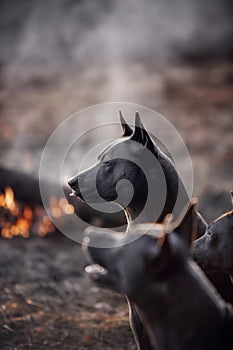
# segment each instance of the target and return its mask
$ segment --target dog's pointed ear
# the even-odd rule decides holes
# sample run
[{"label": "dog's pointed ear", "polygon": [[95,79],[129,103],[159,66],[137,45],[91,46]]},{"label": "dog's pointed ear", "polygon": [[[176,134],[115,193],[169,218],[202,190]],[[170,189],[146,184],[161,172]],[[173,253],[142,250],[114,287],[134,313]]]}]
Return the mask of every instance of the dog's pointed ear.
[{"label": "dog's pointed ear", "polygon": [[180,220],[178,219],[179,224],[178,225],[174,224],[175,229],[174,229],[179,235],[182,239],[188,248],[188,250],[191,246],[192,242],[196,239],[197,221],[195,215],[196,217],[196,207],[198,200],[194,197],[191,201],[187,211],[186,211],[185,215],[181,214],[182,219]]},{"label": "dog's pointed ear", "polygon": [[160,234],[157,235],[157,242],[160,247],[161,248],[162,248],[166,240],[168,232],[169,232],[169,228],[171,221],[173,217],[173,215],[171,214],[167,214],[163,220],[164,221],[160,224],[155,224],[161,226],[161,230]]},{"label": "dog's pointed ear", "polygon": [[123,117],[122,113],[120,110],[119,112],[121,125],[123,133],[122,136],[123,137],[132,135],[133,131],[133,130],[127,123]]},{"label": "dog's pointed ear", "polygon": [[160,247],[162,254],[170,254],[171,251],[168,236],[170,231],[170,227],[173,216],[172,214],[167,214],[163,220],[162,224],[163,228],[162,234],[159,238],[158,236],[158,243]]},{"label": "dog's pointed ear", "polygon": [[131,138],[135,141],[141,143],[143,145],[145,145],[147,141],[147,137],[149,137],[149,136],[142,123],[141,120],[140,116],[138,112],[136,112],[135,115],[135,126],[134,133],[133,133]]},{"label": "dog's pointed ear", "polygon": [[146,147],[152,151],[154,150],[154,144],[149,134],[145,129],[141,121],[140,115],[137,111],[135,114],[135,129],[131,137],[131,139],[141,144]]},{"label": "dog's pointed ear", "polygon": [[149,235],[155,239],[154,245],[153,242],[148,249],[147,252],[146,258],[148,262],[152,262],[159,257],[164,248],[164,247],[166,244],[167,238],[167,234],[166,227],[163,223],[161,224],[155,224],[159,229],[160,232],[158,233],[158,228],[154,234],[153,227]]}]

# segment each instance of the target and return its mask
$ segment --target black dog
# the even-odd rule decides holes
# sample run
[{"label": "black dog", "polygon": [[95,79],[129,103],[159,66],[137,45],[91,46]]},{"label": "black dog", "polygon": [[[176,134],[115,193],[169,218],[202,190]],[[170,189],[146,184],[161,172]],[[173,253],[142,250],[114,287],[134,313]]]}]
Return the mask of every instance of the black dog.
[{"label": "black dog", "polygon": [[205,272],[210,273],[217,271],[225,272],[226,273],[233,277],[233,210],[225,213],[215,220],[209,224],[206,231],[204,235],[194,242],[193,251],[193,256],[195,260],[201,267]]},{"label": "black dog", "polygon": [[[126,123],[121,114],[120,115],[123,132],[122,138],[112,143],[100,154],[96,164],[90,168],[80,173],[69,180],[69,184],[74,192],[79,198],[93,202],[97,202],[103,198],[107,201],[118,201],[116,189],[117,184],[124,179],[128,180],[133,185],[134,193],[131,202],[126,206],[120,202],[117,203],[124,207],[128,217],[135,219],[143,208],[147,199],[148,191],[148,187],[147,180],[143,171],[141,170],[140,163],[144,165],[144,159],[151,158],[145,173],[149,178],[149,182],[152,183],[154,188],[159,191],[161,178],[158,174],[161,168],[166,182],[167,193],[164,205],[160,214],[156,219],[157,222],[161,222],[168,213],[172,212],[177,199],[178,189],[179,188],[180,198],[183,203],[188,202],[188,196],[173,164],[170,160],[155,144],[148,133],[142,125],[139,114],[136,113],[134,130]],[[143,349],[150,348],[143,327],[138,317],[137,312],[132,304],[130,309],[131,317],[131,322],[137,333],[140,344],[143,344]],[[155,213],[160,209],[160,199],[159,194],[155,193],[153,200],[153,206],[147,210],[146,216],[142,218],[141,222],[155,222]],[[198,236],[204,234],[207,225],[198,212],[195,212],[195,218],[197,222],[197,227]]]},{"label": "black dog", "polygon": [[[118,234],[109,230],[101,233],[101,229],[95,230],[90,228],[84,240],[84,250],[92,265],[86,266],[86,272],[91,279],[99,285],[127,295],[133,311],[137,313],[136,321],[140,321],[147,336],[147,342],[138,342],[139,349],[173,350],[206,350],[233,349],[233,316],[232,309],[220,299],[213,287],[199,268],[189,257],[189,250],[195,231],[195,212],[193,203],[179,226],[174,225],[170,234],[166,230],[167,224],[153,224],[135,225],[133,232],[118,239]],[[94,248],[97,243],[106,246],[106,241],[111,242],[113,247],[108,249]],[[134,326],[137,341],[138,331],[138,324],[141,331],[141,324],[136,322]]]},{"label": "black dog", "polygon": [[[180,212],[173,212],[176,201],[180,200],[184,207],[189,200],[185,189],[172,162],[155,144],[149,134],[142,125],[139,114],[136,113],[134,130],[128,125],[120,114],[123,133],[123,137],[114,142],[104,149],[99,156],[97,161],[93,166],[70,179],[68,183],[72,189],[74,194],[85,201],[98,202],[104,199],[106,201],[114,201],[124,208],[128,217],[135,219],[142,211],[148,199],[148,195],[152,197],[150,204],[145,211],[144,216],[140,217],[140,222],[162,222],[165,215],[172,212],[177,218]],[[133,185],[133,196],[130,203],[124,204],[124,194],[127,196],[128,189],[121,180],[127,180]],[[195,213],[198,225],[198,237],[205,233],[206,223],[199,213]],[[166,188],[166,197],[162,198],[164,194],[162,187],[163,180]],[[123,196],[118,196],[116,187]],[[161,209],[162,201],[164,204]]]}]

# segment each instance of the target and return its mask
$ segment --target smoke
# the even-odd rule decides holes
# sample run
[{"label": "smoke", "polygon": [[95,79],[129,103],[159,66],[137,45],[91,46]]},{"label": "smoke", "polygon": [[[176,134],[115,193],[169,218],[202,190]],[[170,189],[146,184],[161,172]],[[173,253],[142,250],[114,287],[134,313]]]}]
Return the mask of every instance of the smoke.
[{"label": "smoke", "polygon": [[[170,66],[183,57],[207,54],[213,56],[224,55],[231,50],[233,43],[230,39],[232,32],[233,5],[231,0],[195,0],[143,0],[52,0],[48,1],[42,0],[0,1],[0,21],[2,29],[0,33],[0,60],[6,84],[19,86],[22,81],[53,78],[57,75],[61,75],[65,85],[60,87],[62,95],[50,97],[56,101],[51,108],[52,112],[48,112],[50,119],[55,117],[54,126],[59,122],[59,112],[63,118],[66,114],[63,106],[68,104],[65,94],[73,95],[70,99],[79,101],[78,107],[95,103],[117,100],[137,102],[142,101],[141,96],[151,90],[158,100],[161,92],[161,67],[168,65]],[[41,125],[44,125],[43,100],[40,107],[36,101],[32,108],[43,108],[34,118],[35,112],[24,110],[21,120],[22,129],[27,125],[26,131],[17,131],[10,157],[12,163],[20,157],[16,156],[31,143],[28,130],[35,129],[36,119],[41,118]],[[149,68],[153,67],[153,79],[150,80]],[[49,92],[52,96],[56,88],[54,85]],[[24,103],[19,101],[19,109],[24,108]],[[71,87],[66,93],[66,87],[69,83]],[[54,106],[58,106],[56,111]]]},{"label": "smoke", "polygon": [[77,1],[67,0],[35,1],[23,0],[19,1],[13,1],[14,6],[8,2],[1,2],[1,22],[4,30],[0,36],[1,49],[0,60],[7,68],[8,73],[15,77],[19,75],[26,77],[36,75],[41,76],[55,74],[73,67],[80,70],[113,65],[122,66],[135,62],[140,64],[157,65],[185,56],[194,55],[225,55],[232,51],[232,31],[233,6],[230,0],[219,1],[215,0],[176,0],[172,1],[162,0],[125,0],[112,1],[81,0]]}]

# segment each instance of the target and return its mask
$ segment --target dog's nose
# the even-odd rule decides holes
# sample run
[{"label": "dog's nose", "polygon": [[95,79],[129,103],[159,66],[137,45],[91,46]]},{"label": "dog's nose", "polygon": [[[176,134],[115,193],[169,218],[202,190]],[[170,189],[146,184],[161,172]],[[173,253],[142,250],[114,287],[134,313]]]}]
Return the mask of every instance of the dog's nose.
[{"label": "dog's nose", "polygon": [[68,180],[68,184],[73,190],[75,186],[76,187],[78,183],[78,179],[77,176],[75,176],[71,178]]}]

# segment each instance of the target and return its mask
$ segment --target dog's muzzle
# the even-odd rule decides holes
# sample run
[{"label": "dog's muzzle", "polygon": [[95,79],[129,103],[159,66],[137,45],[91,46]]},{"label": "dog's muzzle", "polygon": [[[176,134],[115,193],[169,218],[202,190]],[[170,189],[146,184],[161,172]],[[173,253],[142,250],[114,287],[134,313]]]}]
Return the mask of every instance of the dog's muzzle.
[{"label": "dog's muzzle", "polygon": [[71,196],[75,195],[81,199],[83,199],[79,186],[78,180],[78,176],[76,176],[72,177],[72,178],[68,180],[68,185],[71,187],[72,191],[70,194]]}]

